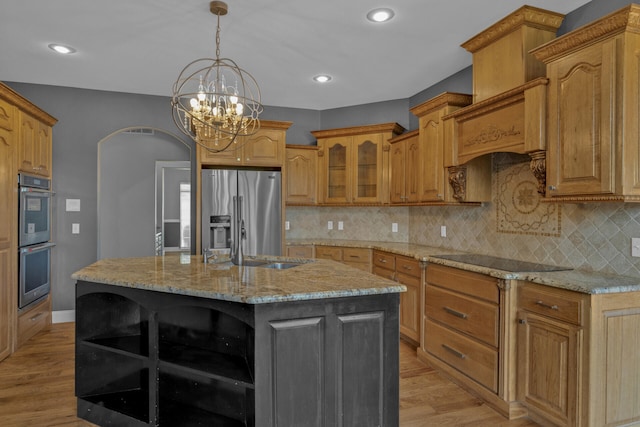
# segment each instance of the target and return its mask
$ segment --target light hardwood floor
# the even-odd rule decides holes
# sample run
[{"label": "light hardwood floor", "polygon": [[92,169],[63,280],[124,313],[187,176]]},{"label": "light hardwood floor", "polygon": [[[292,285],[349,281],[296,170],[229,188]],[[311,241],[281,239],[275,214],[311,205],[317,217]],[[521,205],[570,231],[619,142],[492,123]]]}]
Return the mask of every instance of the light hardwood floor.
[{"label": "light hardwood floor", "polygon": [[[0,364],[0,426],[5,427],[88,427],[94,425],[77,418],[74,393],[74,323],[53,324],[50,329],[39,333],[19,350]],[[417,359],[413,350],[405,343],[401,343],[400,354],[400,427],[453,426],[530,427],[538,425],[528,420],[508,421],[474,397],[470,395]]]}]

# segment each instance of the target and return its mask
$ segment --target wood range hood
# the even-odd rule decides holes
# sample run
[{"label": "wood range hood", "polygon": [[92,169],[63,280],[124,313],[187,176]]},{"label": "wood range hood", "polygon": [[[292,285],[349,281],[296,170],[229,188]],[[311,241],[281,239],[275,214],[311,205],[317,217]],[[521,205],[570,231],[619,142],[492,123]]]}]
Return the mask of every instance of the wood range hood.
[{"label": "wood range hood", "polygon": [[466,185],[467,169],[484,156],[500,152],[527,154],[531,157],[531,169],[538,182],[538,192],[544,196],[546,185],[546,112],[547,80],[545,64],[535,58],[529,51],[555,38],[557,31],[565,15],[529,6],[524,6],[461,45],[473,55],[473,103],[443,117],[445,140],[445,166],[449,172],[449,181],[454,191],[454,198],[464,202]]}]

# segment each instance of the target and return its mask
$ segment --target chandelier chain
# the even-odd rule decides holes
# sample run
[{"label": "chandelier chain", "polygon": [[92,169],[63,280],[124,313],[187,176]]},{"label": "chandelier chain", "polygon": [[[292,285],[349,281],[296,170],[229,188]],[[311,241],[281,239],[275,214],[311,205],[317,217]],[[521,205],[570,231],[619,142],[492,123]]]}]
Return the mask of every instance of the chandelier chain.
[{"label": "chandelier chain", "polygon": [[216,41],[216,59],[219,60],[220,56],[220,15],[218,12],[217,17],[217,25],[215,43]]}]

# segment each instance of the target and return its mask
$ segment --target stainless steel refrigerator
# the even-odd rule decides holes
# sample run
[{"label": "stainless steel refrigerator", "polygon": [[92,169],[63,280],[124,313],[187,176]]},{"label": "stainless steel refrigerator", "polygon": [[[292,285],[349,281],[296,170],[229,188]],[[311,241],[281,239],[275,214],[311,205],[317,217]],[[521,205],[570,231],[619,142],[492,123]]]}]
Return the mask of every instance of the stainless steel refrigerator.
[{"label": "stainless steel refrigerator", "polygon": [[207,169],[202,171],[202,250],[213,249],[223,252],[231,252],[237,239],[241,242],[243,256],[268,255],[282,255],[282,228],[281,175],[280,171],[246,170],[218,169]]}]

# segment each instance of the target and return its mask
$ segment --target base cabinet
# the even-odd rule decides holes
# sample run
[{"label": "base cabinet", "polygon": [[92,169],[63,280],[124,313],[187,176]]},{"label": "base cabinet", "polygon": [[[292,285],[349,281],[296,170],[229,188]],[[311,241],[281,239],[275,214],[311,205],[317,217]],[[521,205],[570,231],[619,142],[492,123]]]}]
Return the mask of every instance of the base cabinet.
[{"label": "base cabinet", "polygon": [[371,249],[365,248],[357,248],[333,246],[315,246],[315,258],[322,259],[327,259],[337,261],[358,269],[368,272],[371,272]]},{"label": "base cabinet", "polygon": [[375,250],[373,253],[373,273],[379,276],[396,281],[406,286],[407,290],[400,297],[400,334],[414,344],[419,345],[421,330],[420,313],[420,307],[422,283],[422,268],[418,260],[405,256],[392,254],[387,252]]},{"label": "base cabinet", "polygon": [[76,290],[76,389],[78,416],[99,425],[157,426],[309,426],[348,425],[353,426],[398,425],[398,295],[394,294],[252,305],[79,281]]}]

